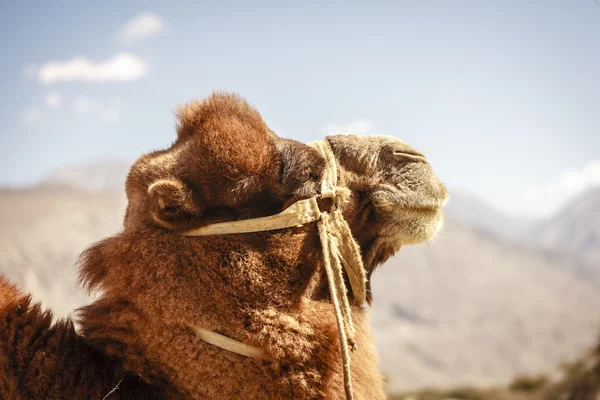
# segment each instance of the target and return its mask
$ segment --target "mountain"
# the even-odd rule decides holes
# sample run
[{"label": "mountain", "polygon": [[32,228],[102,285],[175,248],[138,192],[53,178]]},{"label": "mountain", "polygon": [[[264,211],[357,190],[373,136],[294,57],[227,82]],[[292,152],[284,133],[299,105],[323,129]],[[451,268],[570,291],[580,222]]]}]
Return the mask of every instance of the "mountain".
[{"label": "mountain", "polygon": [[600,186],[589,190],[573,200],[554,217],[538,225],[535,229],[535,236],[538,244],[547,249],[557,252],[565,253],[580,257],[600,271]]},{"label": "mountain", "polygon": [[105,161],[77,166],[72,166],[59,169],[54,171],[39,184],[46,186],[57,186],[66,185],[90,191],[118,190],[123,191],[125,186],[125,180],[131,164],[127,162],[113,160],[115,161]]},{"label": "mountain", "polygon": [[580,261],[553,253],[517,245],[503,239],[490,236],[449,219],[441,237],[432,245],[406,246],[374,274],[373,289],[375,301],[371,316],[377,346],[380,351],[382,371],[387,375],[391,391],[403,391],[417,388],[462,385],[493,385],[508,382],[515,374],[548,372],[563,362],[574,358],[594,343],[600,322],[600,280],[577,274]]},{"label": "mountain", "polygon": [[104,161],[95,163],[58,169],[33,187],[21,189],[0,188],[0,272],[23,288],[32,292],[34,299],[41,301],[59,316],[66,316],[75,308],[84,304],[88,300],[78,288],[75,264],[80,253],[94,242],[112,234],[121,229],[126,200],[124,193],[125,180],[130,165],[122,161]]},{"label": "mountain", "polygon": [[450,199],[445,207],[445,212],[448,217],[465,225],[485,233],[511,240],[520,240],[530,228],[530,223],[526,221],[511,217],[489,205],[482,199],[473,194],[464,191],[459,189],[450,188]]},{"label": "mountain", "polygon": [[32,293],[35,298],[54,310],[57,315],[64,316],[87,301],[85,297],[79,290],[76,283],[77,277],[74,266],[78,256],[83,250],[94,242],[118,231],[122,224],[122,218],[126,205],[126,200],[122,191],[94,193],[66,186],[55,185],[16,190],[0,189],[0,271],[11,280]]}]

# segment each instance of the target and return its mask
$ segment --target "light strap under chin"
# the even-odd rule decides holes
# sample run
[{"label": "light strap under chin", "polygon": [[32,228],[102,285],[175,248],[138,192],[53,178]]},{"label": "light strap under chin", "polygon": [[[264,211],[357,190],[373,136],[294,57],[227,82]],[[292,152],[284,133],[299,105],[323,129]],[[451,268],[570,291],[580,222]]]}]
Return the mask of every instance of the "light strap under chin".
[{"label": "light strap under chin", "polygon": [[[356,348],[355,336],[347,290],[343,275],[345,271],[351,286],[354,299],[359,306],[366,302],[366,276],[359,247],[352,235],[350,228],[339,207],[349,200],[350,192],[348,188],[338,187],[338,177],[335,157],[328,141],[324,140],[309,144],[324,157],[326,162],[322,177],[320,198],[333,200],[333,212],[324,212],[320,210],[316,197],[298,201],[279,213],[271,216],[235,221],[216,223],[180,233],[185,236],[201,236],[235,234],[268,231],[300,226],[317,221],[324,260],[324,266],[336,317],[342,357],[345,393],[348,400],[353,398],[349,351]],[[191,326],[198,337],[209,343],[235,353],[262,360],[265,354],[256,348],[196,326]]]},{"label": "light strap under chin", "polygon": [[254,346],[249,345],[228,337],[195,325],[189,325],[196,335],[199,338],[210,344],[237,354],[259,360],[268,360],[269,357],[264,349]]}]

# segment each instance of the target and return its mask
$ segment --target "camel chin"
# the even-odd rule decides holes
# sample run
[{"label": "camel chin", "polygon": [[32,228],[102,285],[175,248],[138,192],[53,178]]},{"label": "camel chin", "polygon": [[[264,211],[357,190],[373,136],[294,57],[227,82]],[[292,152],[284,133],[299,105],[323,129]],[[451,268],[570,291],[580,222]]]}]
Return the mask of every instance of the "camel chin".
[{"label": "camel chin", "polygon": [[389,237],[393,238],[395,242],[401,245],[416,244],[429,241],[435,238],[442,228],[444,220],[442,209],[447,201],[447,195],[442,186],[436,196],[429,197],[407,196],[396,190],[378,190],[373,195],[373,203],[377,212],[385,222],[382,234]]}]

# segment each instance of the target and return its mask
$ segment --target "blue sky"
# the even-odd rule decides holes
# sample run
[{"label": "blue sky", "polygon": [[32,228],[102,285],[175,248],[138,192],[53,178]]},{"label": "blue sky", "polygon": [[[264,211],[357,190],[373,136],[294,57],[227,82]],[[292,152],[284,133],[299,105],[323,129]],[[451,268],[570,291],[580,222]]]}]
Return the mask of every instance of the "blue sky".
[{"label": "blue sky", "polygon": [[0,7],[0,184],[20,185],[34,183],[58,167],[109,159],[132,160],[142,153],[169,145],[175,136],[172,110],[178,104],[220,89],[238,92],[259,109],[268,124],[280,135],[308,142],[339,131],[392,134],[424,152],[448,186],[469,191],[510,214],[536,216],[550,213],[572,195],[600,182],[600,0],[554,1],[439,1],[357,2],[205,2],[1,2]]}]

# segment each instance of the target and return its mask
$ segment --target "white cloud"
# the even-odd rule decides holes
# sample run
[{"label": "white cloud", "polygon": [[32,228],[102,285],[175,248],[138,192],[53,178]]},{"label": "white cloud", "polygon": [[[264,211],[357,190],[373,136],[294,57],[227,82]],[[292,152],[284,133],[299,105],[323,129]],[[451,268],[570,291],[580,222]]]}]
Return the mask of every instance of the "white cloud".
[{"label": "white cloud", "polygon": [[45,98],[45,102],[48,107],[53,108],[57,108],[61,105],[62,101],[61,95],[57,92],[49,92],[46,96]]},{"label": "white cloud", "polygon": [[55,61],[47,62],[37,69],[37,76],[40,82],[47,85],[63,81],[111,82],[112,81],[132,81],[142,78],[146,73],[148,68],[145,62],[139,58],[129,53],[121,53],[112,57],[105,61],[97,62],[91,61],[84,57],[77,57],[64,61]]},{"label": "white cloud", "polygon": [[120,110],[116,107],[112,106],[108,107],[103,106],[96,101],[89,98],[85,96],[78,96],[73,103],[73,109],[77,112],[83,114],[91,114],[95,116],[98,121],[104,123],[108,123],[117,122],[120,118]]},{"label": "white cloud", "polygon": [[539,214],[546,214],[555,211],[567,201],[574,196],[594,186],[600,185],[600,160],[595,160],[578,169],[571,169],[563,172],[552,182],[545,185],[531,186],[527,188],[524,194],[526,204],[528,209],[534,210]]},{"label": "white cloud", "polygon": [[373,129],[373,125],[370,121],[363,119],[359,119],[351,122],[345,125],[333,124],[328,124],[325,128],[325,135],[350,134],[364,134],[371,133]]},{"label": "white cloud", "polygon": [[23,116],[23,123],[28,124],[32,124],[40,120],[42,115],[41,111],[36,107],[31,107],[27,109],[26,109]]},{"label": "white cloud", "polygon": [[148,12],[146,13],[142,13],[126,23],[121,29],[119,33],[119,38],[123,43],[130,44],[147,38],[155,35],[163,31],[165,25],[162,19],[158,15]]}]

